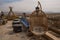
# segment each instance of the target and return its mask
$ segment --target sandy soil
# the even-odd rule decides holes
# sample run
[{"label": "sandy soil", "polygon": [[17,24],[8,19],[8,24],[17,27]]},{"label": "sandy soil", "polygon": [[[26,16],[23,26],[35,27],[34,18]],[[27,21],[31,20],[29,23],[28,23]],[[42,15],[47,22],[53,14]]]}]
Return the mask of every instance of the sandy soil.
[{"label": "sandy soil", "polygon": [[26,38],[26,33],[20,32],[22,33],[13,33],[12,25],[12,21],[7,21],[9,22],[5,25],[0,26],[0,40],[28,40],[27,36]]},{"label": "sandy soil", "polygon": [[[13,33],[12,25],[12,21],[7,21],[9,22],[5,25],[0,26],[0,40],[28,40],[30,38],[26,37],[26,33],[23,32],[19,33]],[[47,33],[46,32],[47,35],[52,36],[51,34]],[[56,39],[54,40],[60,40],[60,38],[56,38],[55,36]]]}]

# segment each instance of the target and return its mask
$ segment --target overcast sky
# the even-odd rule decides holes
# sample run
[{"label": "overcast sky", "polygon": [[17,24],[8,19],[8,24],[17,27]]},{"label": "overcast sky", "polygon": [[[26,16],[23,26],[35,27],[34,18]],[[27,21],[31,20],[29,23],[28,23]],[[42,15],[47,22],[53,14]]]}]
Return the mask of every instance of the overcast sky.
[{"label": "overcast sky", "polygon": [[[36,9],[34,8],[37,6],[37,2],[38,0],[5,0],[0,0],[0,12],[1,10],[4,11],[9,11],[9,6],[12,6],[13,7],[13,11],[22,12],[31,12]],[[48,12],[60,12],[60,0],[39,0],[41,2],[41,3],[43,10],[43,11]]]}]

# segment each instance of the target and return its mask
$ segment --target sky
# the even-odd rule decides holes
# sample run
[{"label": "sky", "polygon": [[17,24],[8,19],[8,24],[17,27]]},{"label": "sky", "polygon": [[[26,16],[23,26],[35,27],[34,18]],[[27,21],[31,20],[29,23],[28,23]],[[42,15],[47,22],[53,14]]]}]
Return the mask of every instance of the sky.
[{"label": "sky", "polygon": [[60,12],[60,0],[0,0],[0,11],[3,11],[8,12],[9,10],[9,6],[12,6],[13,7],[13,11],[20,12],[30,12],[34,11],[36,6],[37,6],[38,3],[36,2],[40,1],[42,6],[42,10],[45,12]]}]

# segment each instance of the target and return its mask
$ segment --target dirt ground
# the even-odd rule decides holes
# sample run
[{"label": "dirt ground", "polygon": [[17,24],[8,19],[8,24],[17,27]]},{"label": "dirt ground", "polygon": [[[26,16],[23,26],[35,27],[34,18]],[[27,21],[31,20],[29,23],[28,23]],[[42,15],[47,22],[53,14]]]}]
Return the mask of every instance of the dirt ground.
[{"label": "dirt ground", "polygon": [[[27,37],[25,32],[17,33],[13,33],[12,25],[12,21],[7,21],[9,22],[5,25],[0,26],[0,40],[29,40],[29,38]],[[46,35],[49,35],[51,37],[55,39],[53,40],[60,40],[60,38],[58,38],[54,36],[51,34],[50,35],[47,31]],[[53,36],[54,37],[52,37],[52,36]]]}]

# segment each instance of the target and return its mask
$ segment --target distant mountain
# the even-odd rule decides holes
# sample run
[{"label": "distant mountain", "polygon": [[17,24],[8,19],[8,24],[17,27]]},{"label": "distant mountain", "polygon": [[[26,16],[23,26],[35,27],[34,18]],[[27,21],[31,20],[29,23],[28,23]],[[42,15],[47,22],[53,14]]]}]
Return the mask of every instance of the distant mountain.
[{"label": "distant mountain", "polygon": [[[13,12],[17,15],[23,15],[21,14],[26,13],[28,15],[32,13],[33,12]],[[56,13],[48,12],[44,12],[48,15],[60,15],[60,13]],[[9,14],[7,13],[9,12],[4,12],[5,15]],[[1,13],[0,12],[0,14],[1,14]]]}]

